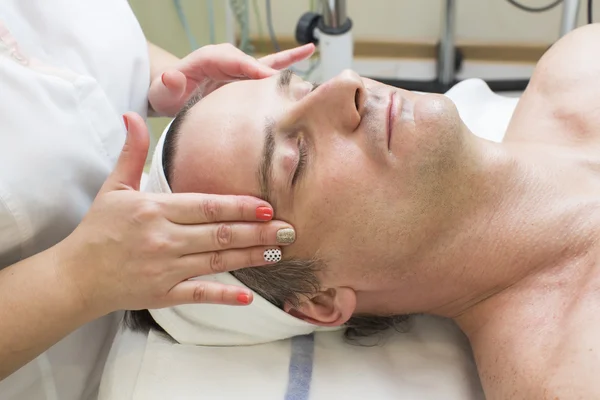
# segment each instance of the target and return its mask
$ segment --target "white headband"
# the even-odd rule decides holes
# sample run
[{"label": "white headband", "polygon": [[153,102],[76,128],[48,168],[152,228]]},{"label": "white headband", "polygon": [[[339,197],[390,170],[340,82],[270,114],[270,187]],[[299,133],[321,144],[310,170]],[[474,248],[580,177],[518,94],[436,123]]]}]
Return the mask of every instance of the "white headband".
[{"label": "white headband", "polygon": [[[160,309],[149,310],[154,320],[170,335],[178,342],[183,344],[216,346],[249,345],[265,343],[289,338],[294,336],[308,334],[318,331],[338,330],[342,327],[326,328],[317,326],[291,316],[254,292],[254,299],[251,305],[245,306],[231,306],[204,304],[184,305]],[[163,193],[172,193],[163,170],[162,156],[165,137],[170,125],[170,123],[159,140],[154,153],[148,181],[144,190],[148,192]],[[212,281],[244,287],[247,286],[228,273],[193,278],[199,280]]]}]

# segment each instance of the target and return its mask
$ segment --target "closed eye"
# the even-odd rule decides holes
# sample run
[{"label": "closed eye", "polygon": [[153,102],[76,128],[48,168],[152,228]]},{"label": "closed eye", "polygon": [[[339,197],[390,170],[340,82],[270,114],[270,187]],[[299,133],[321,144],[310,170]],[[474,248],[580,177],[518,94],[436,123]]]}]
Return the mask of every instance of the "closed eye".
[{"label": "closed eye", "polygon": [[[291,185],[294,187],[299,179],[301,178],[306,166],[307,160],[308,152],[304,138],[302,134],[298,133],[298,149],[299,155],[298,160],[292,179]],[[312,86],[310,93],[317,89],[320,85],[314,82],[313,81]]]},{"label": "closed eye", "polygon": [[298,149],[299,155],[298,160],[294,174],[292,180],[292,187],[294,187],[299,179],[302,175],[305,169],[307,160],[308,152],[307,153],[306,143],[301,135],[298,139]]}]

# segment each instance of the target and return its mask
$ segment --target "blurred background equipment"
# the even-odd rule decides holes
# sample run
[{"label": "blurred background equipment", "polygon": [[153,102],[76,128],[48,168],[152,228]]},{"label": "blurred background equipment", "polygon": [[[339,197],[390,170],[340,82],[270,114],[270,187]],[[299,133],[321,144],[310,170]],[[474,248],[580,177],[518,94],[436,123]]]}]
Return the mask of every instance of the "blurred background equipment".
[{"label": "blurred background equipment", "polygon": [[[537,61],[556,40],[577,27],[593,21],[592,0],[583,5],[580,0],[368,0],[226,0],[128,0],[149,40],[181,57],[206,44],[229,42],[251,55],[257,57],[293,47],[300,43],[315,42],[318,50],[312,58],[293,67],[295,73],[310,81],[321,82],[347,68],[352,68],[361,75],[410,90],[444,92],[455,83],[468,78],[483,78],[493,90],[518,96],[526,86]],[[149,124],[154,134],[161,133],[170,118],[151,118]]]},{"label": "blurred background equipment", "polygon": [[320,6],[321,15],[310,10],[300,18],[296,26],[295,37],[299,44],[313,43],[318,46],[320,57],[320,80],[325,81],[337,75],[345,69],[351,69],[353,62],[353,51],[352,20],[348,17],[346,0],[320,0]]}]

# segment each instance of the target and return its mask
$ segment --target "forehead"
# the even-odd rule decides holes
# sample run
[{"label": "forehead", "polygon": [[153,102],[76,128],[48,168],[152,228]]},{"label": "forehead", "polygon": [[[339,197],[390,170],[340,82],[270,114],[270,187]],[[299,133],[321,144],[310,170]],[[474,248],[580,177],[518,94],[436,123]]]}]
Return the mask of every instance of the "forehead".
[{"label": "forehead", "polygon": [[257,173],[264,143],[264,130],[267,119],[277,118],[282,112],[282,101],[277,91],[277,76],[261,80],[250,80],[231,83],[220,88],[199,102],[190,109],[181,127],[173,169],[173,190],[177,192],[199,192],[221,194],[259,195]]}]

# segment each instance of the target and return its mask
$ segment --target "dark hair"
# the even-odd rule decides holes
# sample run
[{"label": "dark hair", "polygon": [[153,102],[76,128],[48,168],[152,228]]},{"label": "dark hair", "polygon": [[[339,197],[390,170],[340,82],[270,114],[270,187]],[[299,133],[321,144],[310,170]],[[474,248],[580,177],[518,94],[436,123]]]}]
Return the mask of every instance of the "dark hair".
[{"label": "dark hair", "polygon": [[[236,278],[258,294],[276,306],[282,308],[286,302],[296,306],[300,303],[302,296],[309,296],[319,291],[320,287],[316,272],[324,267],[322,261],[315,259],[310,260],[286,259],[272,265],[255,268],[247,268],[229,272]],[[355,339],[367,336],[372,336],[392,328],[403,328],[403,324],[409,317],[405,315],[389,316],[355,315],[346,323],[345,337],[349,339]],[[177,143],[181,130],[181,126],[191,108],[202,99],[200,95],[195,95],[178,114],[171,124],[166,134],[162,155],[164,172],[169,184],[173,181],[173,163],[177,150]],[[154,320],[147,309],[137,311],[128,311],[125,316],[125,325],[134,331],[147,332],[150,328],[165,333],[164,329]]]},{"label": "dark hair", "polygon": [[173,166],[175,155],[177,148],[177,143],[181,130],[181,126],[188,114],[191,108],[202,99],[202,97],[199,91],[197,94],[193,95],[172,121],[166,133],[164,133],[165,137],[164,140],[162,157],[163,169],[168,183],[171,185],[173,178]]}]

